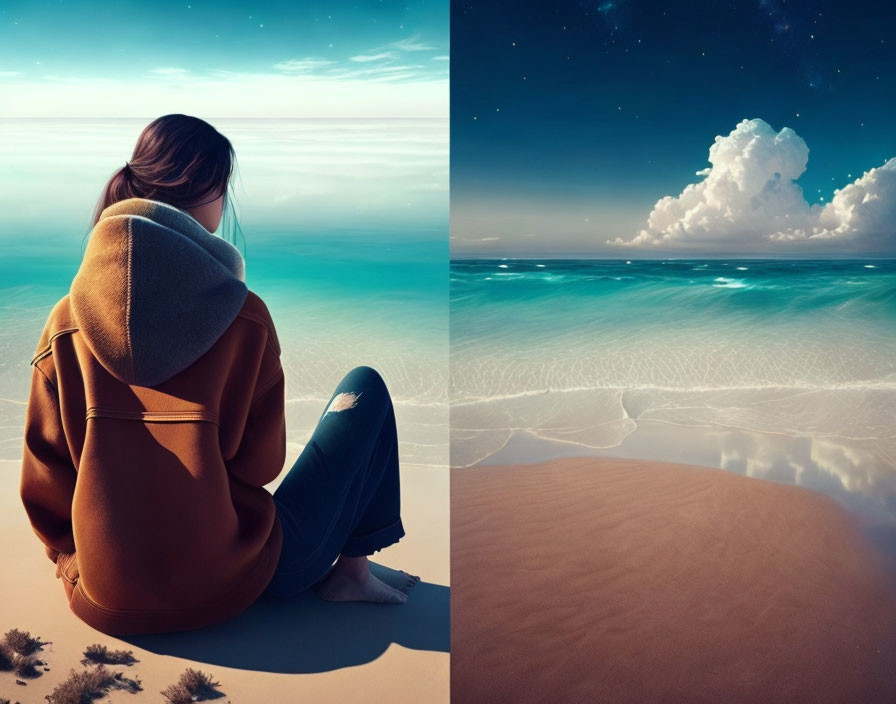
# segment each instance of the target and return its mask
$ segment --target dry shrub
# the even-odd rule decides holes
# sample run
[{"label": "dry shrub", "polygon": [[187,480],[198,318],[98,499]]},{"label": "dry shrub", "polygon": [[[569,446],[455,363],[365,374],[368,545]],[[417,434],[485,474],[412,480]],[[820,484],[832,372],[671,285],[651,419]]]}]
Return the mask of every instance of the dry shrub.
[{"label": "dry shrub", "polygon": [[[4,642],[0,642],[0,671],[10,671],[14,669],[15,658],[16,656],[14,651]],[[0,704],[4,703],[0,700]]]},{"label": "dry shrub", "polygon": [[37,667],[47,665],[44,661],[40,660],[35,654],[48,644],[37,638],[31,636],[29,632],[16,629],[12,629],[6,632],[0,644],[0,670],[8,671],[13,670],[19,677],[28,678],[36,678],[43,674]]},{"label": "dry shrub", "polygon": [[10,629],[4,636],[4,643],[16,653],[22,656],[26,656],[31,655],[41,649],[48,642],[43,642],[38,638],[32,637],[29,632],[16,629]]},{"label": "dry shrub", "polygon": [[178,683],[169,686],[166,690],[161,692],[169,704],[192,704],[192,702],[219,698],[225,695],[216,689],[221,684],[212,680],[211,676],[189,667],[180,677]]},{"label": "dry shrub", "polygon": [[111,651],[104,645],[95,644],[87,647],[84,652],[84,657],[80,662],[85,665],[95,664],[118,665],[131,665],[138,661],[133,655],[132,651],[119,650]]},{"label": "dry shrub", "polygon": [[85,704],[104,696],[112,689],[117,689],[135,693],[142,690],[140,679],[132,679],[124,677],[122,673],[109,671],[104,665],[99,664],[95,668],[78,672],[72,669],[68,678],[57,686],[46,698],[49,704]]},{"label": "dry shrub", "polygon": [[21,677],[30,678],[35,678],[44,674],[37,667],[47,664],[33,655],[20,656],[15,658],[14,668],[17,675]]}]

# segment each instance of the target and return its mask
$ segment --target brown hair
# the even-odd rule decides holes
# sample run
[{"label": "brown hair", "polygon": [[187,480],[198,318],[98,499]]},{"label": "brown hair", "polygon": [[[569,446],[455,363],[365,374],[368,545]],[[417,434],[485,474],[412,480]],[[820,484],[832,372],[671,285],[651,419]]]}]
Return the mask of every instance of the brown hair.
[{"label": "brown hair", "polygon": [[[236,160],[234,149],[230,141],[204,120],[183,114],[169,114],[155,119],[143,129],[129,161],[115,172],[105,186],[92,216],[91,228],[96,225],[104,209],[120,200],[135,197],[159,200],[183,211],[225,196],[224,213],[225,230],[234,230],[226,227],[228,210],[233,208],[228,189]],[[233,244],[235,232],[231,231],[229,239]],[[240,227],[233,216],[236,231]]]}]

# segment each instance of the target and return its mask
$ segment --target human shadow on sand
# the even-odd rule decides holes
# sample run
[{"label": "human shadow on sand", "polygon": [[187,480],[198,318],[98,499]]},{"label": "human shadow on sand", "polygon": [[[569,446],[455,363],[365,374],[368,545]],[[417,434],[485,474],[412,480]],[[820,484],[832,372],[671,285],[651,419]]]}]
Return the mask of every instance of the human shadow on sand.
[{"label": "human shadow on sand", "polygon": [[[241,614],[223,623],[192,631],[119,637],[124,641],[153,653],[179,657],[207,664],[251,670],[293,674],[322,672],[363,664],[375,660],[393,643],[412,649],[448,652],[450,638],[449,587],[420,581],[410,590],[408,600],[402,605],[390,605],[354,602],[336,603],[323,600],[310,590],[290,599],[263,597]],[[371,572],[382,575],[380,566],[371,561]]]}]

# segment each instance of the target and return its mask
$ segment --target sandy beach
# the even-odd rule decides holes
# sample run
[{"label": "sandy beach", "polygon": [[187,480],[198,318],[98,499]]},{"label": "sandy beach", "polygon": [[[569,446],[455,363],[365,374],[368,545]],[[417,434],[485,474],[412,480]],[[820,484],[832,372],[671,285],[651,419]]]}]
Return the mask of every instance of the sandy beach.
[{"label": "sandy beach", "polygon": [[855,519],[831,499],[817,492],[707,468],[655,462],[579,457],[529,464],[481,466],[451,469],[452,640],[451,683],[453,702],[794,702],[896,702],[896,584],[890,564],[868,543]]},{"label": "sandy beach", "polygon": [[227,623],[196,631],[172,634],[119,638],[105,636],[78,620],[69,610],[61,583],[30,527],[18,498],[19,462],[4,460],[0,464],[5,568],[0,576],[0,631],[18,628],[51,643],[37,654],[51,670],[18,686],[13,672],[0,672],[0,697],[27,704],[45,704],[45,696],[74,669],[82,670],[83,649],[94,643],[133,651],[137,664],[111,668],[142,681],[143,692],[112,691],[102,702],[162,702],[159,692],[175,682],[188,666],[209,674],[220,683],[221,702],[285,704],[298,701],[343,702],[447,702],[449,697],[448,469],[407,464],[402,466],[402,508],[407,535],[397,544],[376,555],[374,561],[390,567],[407,569],[423,578],[403,606],[328,603],[310,593],[291,602],[259,602]]}]

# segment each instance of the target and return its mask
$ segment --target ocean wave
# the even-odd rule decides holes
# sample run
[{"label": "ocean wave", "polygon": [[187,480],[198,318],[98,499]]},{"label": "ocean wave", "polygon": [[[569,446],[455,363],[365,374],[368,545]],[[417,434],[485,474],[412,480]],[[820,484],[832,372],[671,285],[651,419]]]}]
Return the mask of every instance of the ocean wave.
[{"label": "ocean wave", "polygon": [[734,279],[723,277],[716,277],[713,286],[719,288],[730,288],[734,289],[747,288],[748,286],[744,280],[740,279]]},{"label": "ocean wave", "polygon": [[[663,315],[689,325],[709,321],[724,326],[727,320],[751,317],[763,324],[834,315],[841,319],[846,311],[852,316],[877,319],[880,325],[896,324],[896,262],[869,264],[858,262],[729,262],[681,260],[624,263],[620,262],[553,260],[547,269],[532,261],[514,260],[509,271],[497,272],[495,260],[452,261],[452,315],[489,316],[494,309],[518,322],[539,315],[533,309],[562,302],[561,314],[556,316],[555,325],[577,325],[577,318],[593,326],[631,323],[654,324],[652,317],[662,309]],[[735,271],[749,271],[749,277],[733,275]],[[726,291],[732,295],[709,295],[710,291],[719,293]],[[493,276],[502,272],[513,276]]]}]

